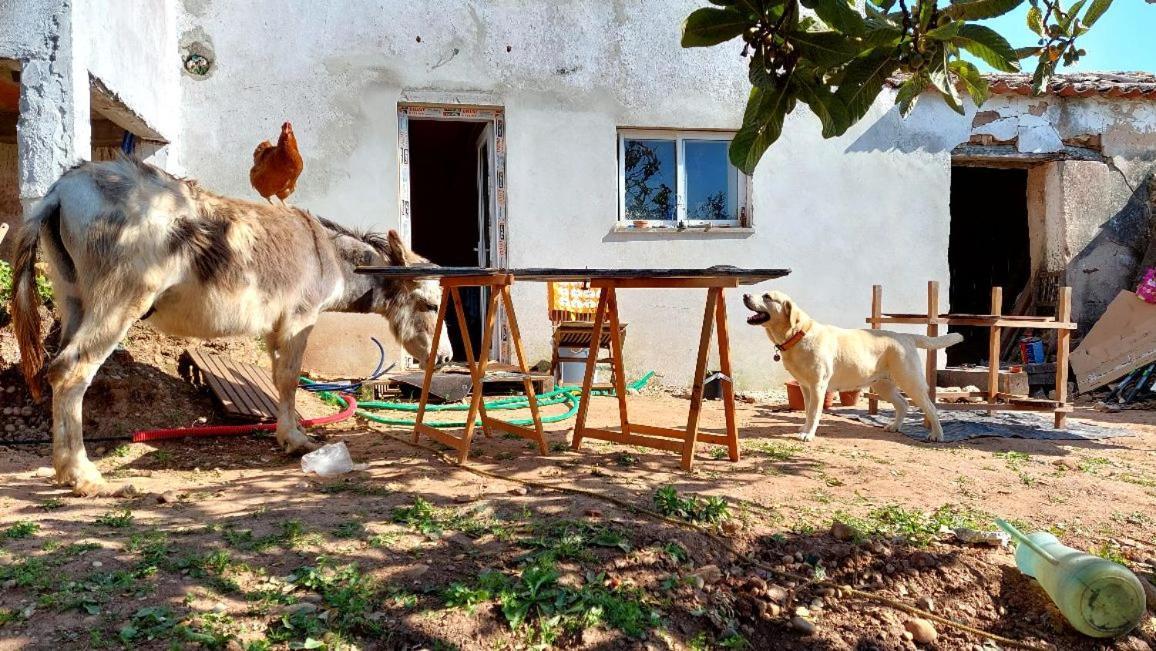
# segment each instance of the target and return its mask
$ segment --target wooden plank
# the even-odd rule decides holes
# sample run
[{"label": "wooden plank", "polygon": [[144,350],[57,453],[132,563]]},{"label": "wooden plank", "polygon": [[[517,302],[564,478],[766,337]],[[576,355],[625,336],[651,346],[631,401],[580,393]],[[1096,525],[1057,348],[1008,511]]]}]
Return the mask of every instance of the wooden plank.
[{"label": "wooden plank", "polygon": [[[938,350],[927,350],[925,359],[926,379],[929,397],[934,401],[936,397]],[[928,314],[939,314],[939,283],[933,280],[928,282],[927,295]],[[933,338],[939,336],[939,323],[934,320],[929,320],[926,329],[927,336]]]},{"label": "wooden plank", "polygon": [[[613,364],[611,370],[611,374],[619,409],[621,431],[629,436],[631,431],[628,414],[627,399],[624,377],[625,373],[624,364]],[[623,360],[623,346],[621,338],[621,328],[619,319],[616,292],[611,286],[608,290],[608,300],[609,326],[613,358]]]},{"label": "wooden plank", "polygon": [[1135,370],[1156,361],[1156,304],[1146,303],[1130,291],[1121,291],[1071,355],[1070,360],[1079,392],[1086,392],[1118,379]]},{"label": "wooden plank", "polygon": [[265,369],[253,365],[240,363],[224,356],[208,353],[200,349],[191,349],[186,351],[203,384],[207,385],[221,405],[227,417],[264,421],[276,420],[279,401],[270,373]]},{"label": "wooden plank", "polygon": [[687,432],[685,430],[644,424],[632,423],[632,430],[640,434],[675,439],[680,441],[685,440]]},{"label": "wooden plank", "polygon": [[[877,284],[872,286],[871,316],[866,320],[872,329],[879,329],[882,322],[882,286]],[[869,394],[868,403],[868,413],[873,415],[878,413],[878,397],[873,394]]]},{"label": "wooden plank", "polygon": [[612,287],[617,288],[642,289],[660,289],[737,287],[739,284],[738,279],[732,278],[595,278],[588,281],[592,288]]},{"label": "wooden plank", "polygon": [[[996,397],[999,389],[998,385],[1000,361],[1001,328],[997,325],[992,325],[989,330],[988,365],[988,394]],[[993,315],[999,316],[1002,310],[1002,287],[991,287],[991,308]],[[989,415],[994,412],[989,411]]]},{"label": "wooden plank", "polygon": [[[956,316],[951,318],[941,317],[932,322],[941,325],[953,325],[983,327],[997,326],[1030,329],[1074,330],[1079,327],[1074,323],[1058,323],[1053,320],[1037,321],[1026,321],[1021,319],[1008,317],[999,318],[991,317],[970,317]],[[879,320],[880,324],[924,325],[930,323],[926,316],[912,316],[896,317],[882,316]],[[865,319],[865,323],[874,323],[870,317]]]},{"label": "wooden plank", "polygon": [[[579,405],[571,448],[578,451],[586,431],[586,422],[590,400],[593,398],[591,393],[598,354],[598,347],[590,345],[579,401]],[[603,288],[600,292],[599,302],[597,307],[591,332],[593,341],[599,341],[601,336],[606,313],[609,289]]]},{"label": "wooden plank", "polygon": [[687,435],[683,446],[681,464],[683,469],[689,471],[692,467],[698,430],[700,413],[703,399],[703,387],[709,347],[711,340],[717,302],[721,296],[722,290],[718,288],[713,288],[708,291],[699,344],[698,353],[690,400],[690,409],[687,422]]},{"label": "wooden plank", "polygon": [[452,287],[456,288],[465,287],[498,287],[507,285],[511,283],[514,278],[508,274],[493,274],[489,275],[461,276],[441,277],[440,284],[444,287]]},{"label": "wooden plank", "polygon": [[417,423],[415,426],[415,433],[419,432],[447,446],[459,451],[459,458],[463,448],[463,439],[455,436],[446,431],[432,427],[424,423]]},{"label": "wooden plank", "polygon": [[681,452],[685,446],[683,442],[665,439],[635,435],[625,435],[620,432],[606,429],[594,428],[585,428],[584,437],[598,439],[618,443],[676,452]]},{"label": "wooden plank", "polygon": [[[537,400],[522,344],[520,332],[510,292],[509,285],[501,287],[501,296],[505,309],[512,339],[519,365],[519,370],[524,378],[524,392],[527,398],[531,414],[531,419],[534,426],[533,430],[508,423],[502,424],[507,430],[517,434],[521,431],[523,436],[537,442],[540,454],[544,455],[548,452],[542,426]],[[517,428],[512,430],[507,428]]]},{"label": "wooden plank", "polygon": [[668,279],[723,278],[735,279],[739,285],[754,284],[782,277],[791,273],[791,269],[773,268],[747,269],[724,265],[706,268],[632,269],[585,268],[539,268],[503,269],[476,267],[419,267],[415,266],[403,267],[368,265],[354,268],[356,273],[403,279],[441,278],[468,279],[474,284],[487,284],[495,277],[508,275],[520,280],[541,282],[584,281],[596,279]]},{"label": "wooden plank", "polygon": [[[416,443],[422,426],[430,392],[430,387],[437,360],[437,346],[431,345],[424,369],[424,375],[417,414],[415,420],[415,425],[412,435],[412,441]],[[431,342],[439,342],[442,333],[450,295],[448,290],[443,288]]]},{"label": "wooden plank", "polygon": [[967,411],[971,410],[980,411],[1032,411],[1047,412],[1060,411],[1066,413],[1071,413],[1073,407],[1069,406],[1055,408],[1050,405],[1018,404],[983,402],[985,403],[944,403],[935,405],[939,411]]},{"label": "wooden plank", "polygon": [[[730,355],[729,327],[727,322],[726,305],[721,289],[716,307],[716,325],[720,366],[720,372],[725,376],[722,380],[724,416],[726,429],[725,443],[728,448],[728,457],[733,462],[739,461],[741,452],[739,448],[735,407],[734,383]],[[699,440],[706,442],[712,442],[708,435],[699,433]]]},{"label": "wooden plank", "polygon": [[[1055,400],[1060,404],[1067,404],[1070,337],[1070,331],[1061,330],[1057,332],[1056,382],[1055,393]],[[1071,308],[1071,287],[1064,286],[1060,289],[1057,304],[1057,320],[1063,322],[1070,320]],[[1065,425],[1066,413],[1058,409],[1055,413],[1054,427],[1059,430]]]}]

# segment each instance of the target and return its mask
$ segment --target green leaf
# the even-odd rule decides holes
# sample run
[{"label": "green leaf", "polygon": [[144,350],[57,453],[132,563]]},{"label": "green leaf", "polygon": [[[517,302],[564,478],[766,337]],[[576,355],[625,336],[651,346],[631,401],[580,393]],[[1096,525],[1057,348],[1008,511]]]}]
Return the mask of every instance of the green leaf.
[{"label": "green leaf", "polygon": [[871,49],[896,46],[900,43],[903,33],[901,28],[881,20],[873,20],[868,22],[868,31],[862,39],[862,45],[864,51]]},{"label": "green leaf", "polygon": [[1036,96],[1043,94],[1046,89],[1051,78],[1054,74],[1056,65],[1054,61],[1048,60],[1046,56],[1041,56],[1039,63],[1033,75],[1032,84],[1032,94]]},{"label": "green leaf", "polygon": [[961,115],[965,115],[965,110],[962,104],[961,98],[947,66],[946,55],[929,72],[929,77],[933,85],[940,93],[946,103],[955,111]]},{"label": "green leaf", "polygon": [[1083,6],[1086,2],[1086,0],[1079,0],[1073,4],[1065,14],[1063,18],[1059,23],[1061,29],[1064,34],[1071,36],[1074,22]]},{"label": "green leaf", "polygon": [[763,154],[781,135],[784,119],[790,108],[792,97],[787,89],[774,88],[770,89],[752,88],[742,127],[733,138],[729,150],[729,158],[736,167],[747,174],[752,174]]},{"label": "green leaf", "polygon": [[1015,72],[1019,70],[1018,59],[1015,51],[1003,37],[993,30],[982,25],[968,24],[961,27],[959,34],[952,42],[978,57],[997,70],[1008,72]]},{"label": "green leaf", "polygon": [[771,87],[777,84],[777,78],[772,72],[767,70],[764,57],[761,53],[757,53],[751,56],[748,75],[751,85],[757,87]]},{"label": "green leaf", "polygon": [[737,11],[730,8],[720,9],[707,7],[698,9],[688,16],[684,23],[681,44],[683,48],[696,47],[708,47],[720,44],[743,34],[752,24],[749,18]]},{"label": "green leaf", "polygon": [[990,91],[988,83],[976,66],[968,61],[957,60],[949,63],[949,68],[964,85],[968,93],[977,107],[985,103],[990,96]]},{"label": "green leaf", "polygon": [[832,68],[843,64],[853,59],[861,53],[862,47],[861,43],[855,39],[834,31],[818,32],[809,32],[797,31],[786,35],[787,40],[799,49],[803,57],[811,64],[818,68]]},{"label": "green leaf", "polygon": [[982,20],[999,16],[1007,13],[1017,8],[1024,0],[972,0],[964,2],[956,2],[943,10],[954,20]]},{"label": "green leaf", "polygon": [[908,78],[900,87],[897,93],[896,102],[899,108],[901,116],[905,118],[914,110],[919,98],[925,89],[930,85],[930,81],[925,73],[921,72]]},{"label": "green leaf", "polygon": [[957,35],[965,23],[961,21],[954,21],[930,30],[926,32],[925,36],[932,39],[942,41],[949,41]]},{"label": "green leaf", "polygon": [[881,91],[886,80],[899,66],[898,61],[887,51],[873,51],[867,55],[857,59],[848,64],[836,94],[846,107],[850,122],[854,124],[867,113],[875,99]]},{"label": "green leaf", "polygon": [[1029,8],[1027,15],[1027,26],[1035,33],[1042,36],[1044,35],[1043,19],[1041,10],[1036,5]]},{"label": "green leaf", "polygon": [[860,36],[867,30],[862,16],[845,0],[803,0],[802,4],[806,7],[813,10],[822,22],[837,31],[852,36]]},{"label": "green leaf", "polygon": [[841,100],[824,86],[817,86],[805,83],[801,83],[796,86],[799,99],[808,105],[811,110],[822,123],[822,134],[824,138],[836,137],[845,133],[851,124]]},{"label": "green leaf", "polygon": [[1113,0],[1093,0],[1092,4],[1088,9],[1083,18],[1082,21],[1085,26],[1090,27],[1110,8]]},{"label": "green leaf", "polygon": [[1038,46],[1028,46],[1030,47],[1016,48],[1015,51],[1016,58],[1021,60],[1027,58],[1037,56],[1041,53],[1042,48]]}]

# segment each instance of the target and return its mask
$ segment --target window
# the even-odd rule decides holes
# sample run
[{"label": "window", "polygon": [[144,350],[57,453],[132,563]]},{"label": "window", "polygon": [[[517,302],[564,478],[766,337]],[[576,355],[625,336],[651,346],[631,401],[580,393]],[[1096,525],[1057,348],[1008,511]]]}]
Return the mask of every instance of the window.
[{"label": "window", "polygon": [[747,202],[747,177],[729,163],[728,150],[733,134],[716,132],[623,130],[619,132],[620,221],[637,227],[704,226],[710,225],[745,226],[749,224]]}]

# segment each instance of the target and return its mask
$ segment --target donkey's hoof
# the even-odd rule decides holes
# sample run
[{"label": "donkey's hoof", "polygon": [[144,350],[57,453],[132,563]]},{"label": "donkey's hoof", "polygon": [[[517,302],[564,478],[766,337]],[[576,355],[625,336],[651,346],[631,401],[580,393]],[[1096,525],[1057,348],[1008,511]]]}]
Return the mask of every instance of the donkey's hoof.
[{"label": "donkey's hoof", "polygon": [[294,455],[301,455],[318,449],[320,445],[310,439],[304,434],[299,431],[294,431],[284,438],[282,444],[287,454]]},{"label": "donkey's hoof", "polygon": [[137,492],[134,486],[130,484],[111,484],[101,479],[97,481],[86,480],[76,482],[73,486],[73,494],[82,497],[109,497],[130,498],[136,496]]}]

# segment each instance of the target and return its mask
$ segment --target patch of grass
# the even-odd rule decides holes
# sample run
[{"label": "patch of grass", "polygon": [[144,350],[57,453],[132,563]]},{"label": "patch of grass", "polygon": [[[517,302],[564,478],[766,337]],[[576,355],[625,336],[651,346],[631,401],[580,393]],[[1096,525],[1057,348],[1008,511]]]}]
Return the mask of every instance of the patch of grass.
[{"label": "patch of grass", "polygon": [[1018,476],[1022,484],[1026,486],[1034,486],[1038,480],[1034,477],[1025,472],[1019,472]]},{"label": "patch of grass", "polygon": [[167,638],[178,624],[178,620],[167,607],[158,606],[142,608],[135,612],[131,619],[118,630],[118,639],[127,645],[136,646],[150,641]]},{"label": "patch of grass", "polygon": [[680,564],[686,563],[689,559],[689,552],[682,544],[671,542],[663,546],[662,550],[676,562]]},{"label": "patch of grass", "polygon": [[46,511],[56,510],[62,508],[67,504],[60,498],[48,498],[41,504],[41,508]]},{"label": "patch of grass", "polygon": [[1122,481],[1147,488],[1156,488],[1156,479],[1152,476],[1146,476],[1141,474],[1129,473],[1122,473],[1116,476]]},{"label": "patch of grass", "polygon": [[781,462],[790,461],[804,449],[804,445],[793,443],[786,443],[775,441],[756,440],[745,443],[748,450],[755,452]]},{"label": "patch of grass", "polygon": [[530,556],[548,561],[565,560],[592,560],[593,556],[589,547],[615,548],[625,552],[631,550],[627,536],[615,529],[582,521],[563,520],[533,527],[535,535],[524,543],[535,550]]},{"label": "patch of grass", "polygon": [[459,509],[436,506],[418,495],[410,506],[395,507],[390,518],[394,523],[406,526],[428,537],[437,536],[447,530],[460,531],[472,537],[490,534],[501,540],[508,540],[513,536],[508,523],[483,514],[480,507],[469,509]]},{"label": "patch of grass", "polygon": [[715,524],[721,522],[729,517],[729,507],[725,499],[717,496],[713,496],[703,499],[696,496],[682,497],[674,486],[668,485],[658,488],[653,497],[653,503],[657,511],[666,516],[678,518],[692,522]]},{"label": "patch of grass", "polygon": [[1095,475],[1111,464],[1109,459],[1102,457],[1091,457],[1083,459],[1078,462],[1078,466],[1079,470],[1086,473]]},{"label": "patch of grass", "polygon": [[357,521],[350,521],[338,525],[333,531],[333,535],[338,538],[349,539],[364,538],[367,532],[364,523]]},{"label": "patch of grass", "polygon": [[621,452],[615,456],[615,463],[620,466],[625,467],[630,467],[638,465],[640,461],[639,457],[625,452]]},{"label": "patch of grass", "polygon": [[990,526],[991,518],[982,513],[949,505],[944,505],[930,512],[916,510],[893,504],[872,510],[863,519],[840,513],[836,514],[836,519],[852,526],[863,536],[901,537],[911,544],[918,546],[924,546],[937,539],[942,528],[952,529],[962,527],[977,529],[983,529]]},{"label": "patch of grass", "polygon": [[1127,565],[1127,559],[1122,553],[1118,545],[1106,542],[1097,548],[1089,551],[1090,553],[1110,561],[1117,563],[1126,567]]},{"label": "patch of grass", "polygon": [[0,537],[10,540],[15,540],[28,538],[34,535],[40,528],[39,524],[31,521],[23,520],[15,523],[3,531]]},{"label": "patch of grass", "polygon": [[994,456],[1005,461],[1007,467],[1013,470],[1017,470],[1030,461],[1030,456],[1026,453],[1018,451],[995,452]]},{"label": "patch of grass", "polygon": [[727,448],[723,447],[716,446],[711,448],[710,453],[709,453],[712,460],[724,460],[729,458],[729,452]]},{"label": "patch of grass", "polygon": [[118,511],[111,511],[97,517],[94,521],[96,524],[112,528],[129,528],[134,524],[135,518],[130,510],[126,509]]},{"label": "patch of grass", "polygon": [[555,453],[564,453],[569,452],[571,448],[570,445],[565,442],[552,442],[549,447],[550,452]]}]

